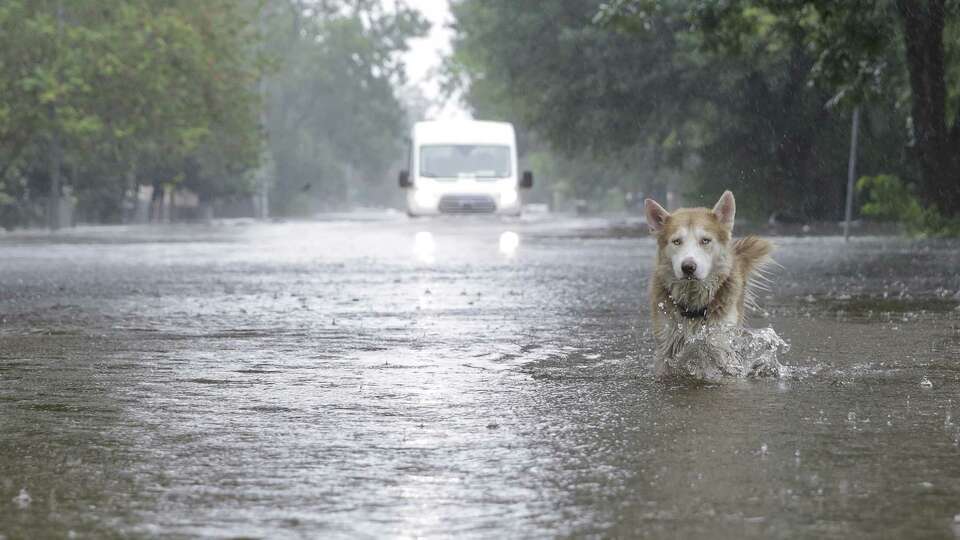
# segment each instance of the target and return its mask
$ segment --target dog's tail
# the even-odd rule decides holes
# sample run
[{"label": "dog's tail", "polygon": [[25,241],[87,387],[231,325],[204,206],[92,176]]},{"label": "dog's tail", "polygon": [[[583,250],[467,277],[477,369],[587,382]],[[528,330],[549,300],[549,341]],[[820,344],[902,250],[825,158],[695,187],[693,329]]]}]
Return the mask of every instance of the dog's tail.
[{"label": "dog's tail", "polygon": [[734,254],[739,263],[739,269],[743,277],[745,285],[745,302],[748,308],[753,310],[757,309],[756,298],[757,290],[769,290],[770,280],[766,271],[771,265],[775,264],[770,255],[774,249],[774,245],[767,240],[753,236],[748,236],[734,241]]},{"label": "dog's tail", "polygon": [[744,269],[744,273],[748,276],[756,270],[761,270],[766,266],[772,262],[770,255],[774,248],[772,243],[764,239],[754,236],[749,236],[736,240],[734,244],[734,253]]}]

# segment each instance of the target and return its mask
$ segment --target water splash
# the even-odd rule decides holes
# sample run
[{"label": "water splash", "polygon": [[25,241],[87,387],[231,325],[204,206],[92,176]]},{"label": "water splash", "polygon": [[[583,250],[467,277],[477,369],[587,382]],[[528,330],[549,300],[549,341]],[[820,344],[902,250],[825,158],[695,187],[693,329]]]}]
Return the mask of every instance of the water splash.
[{"label": "water splash", "polygon": [[32,501],[32,498],[29,494],[26,488],[22,488],[18,496],[13,498],[12,501],[21,509],[27,509],[30,505]]},{"label": "water splash", "polygon": [[779,356],[789,351],[789,344],[785,341],[771,328],[753,329],[711,325],[703,327],[687,338],[674,358],[666,360],[667,374],[696,380],[716,382],[726,377],[778,378],[788,375],[789,369],[780,363]]},{"label": "water splash", "polygon": [[772,327],[758,329],[740,329],[736,343],[737,351],[746,370],[747,375],[751,377],[773,377],[777,378],[787,375],[788,369],[779,362],[779,356],[788,352],[791,346],[777,334]]}]

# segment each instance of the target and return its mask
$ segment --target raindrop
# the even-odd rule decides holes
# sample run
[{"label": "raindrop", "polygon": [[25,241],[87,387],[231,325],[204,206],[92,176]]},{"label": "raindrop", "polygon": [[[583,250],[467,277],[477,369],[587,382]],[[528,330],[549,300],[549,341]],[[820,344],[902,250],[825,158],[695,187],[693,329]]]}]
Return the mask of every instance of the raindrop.
[{"label": "raindrop", "polygon": [[12,501],[21,509],[25,509],[29,507],[32,501],[31,497],[25,488],[22,488],[18,496],[13,498]]},{"label": "raindrop", "polygon": [[924,376],[919,383],[920,387],[925,388],[931,388],[933,387],[933,383],[925,376]]}]

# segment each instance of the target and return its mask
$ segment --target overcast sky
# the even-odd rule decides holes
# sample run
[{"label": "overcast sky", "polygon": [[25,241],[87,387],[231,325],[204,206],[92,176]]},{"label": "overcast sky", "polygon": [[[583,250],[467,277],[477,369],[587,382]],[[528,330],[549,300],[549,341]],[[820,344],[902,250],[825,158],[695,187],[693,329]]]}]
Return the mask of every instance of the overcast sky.
[{"label": "overcast sky", "polygon": [[[450,53],[451,30],[447,27],[451,17],[448,0],[407,0],[407,4],[421,12],[432,23],[431,32],[424,38],[411,40],[410,49],[404,57],[410,84],[419,86],[425,95],[432,100],[439,99],[440,93],[436,72],[445,56]],[[468,116],[466,112],[455,99],[433,113],[433,117],[444,118]]]}]

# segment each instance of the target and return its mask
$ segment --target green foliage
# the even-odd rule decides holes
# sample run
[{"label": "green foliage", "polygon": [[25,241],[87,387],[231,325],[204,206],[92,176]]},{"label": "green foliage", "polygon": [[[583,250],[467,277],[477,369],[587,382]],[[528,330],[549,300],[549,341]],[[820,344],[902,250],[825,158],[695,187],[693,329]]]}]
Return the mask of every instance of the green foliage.
[{"label": "green foliage", "polygon": [[653,28],[650,35],[642,38],[598,27],[590,22],[597,9],[597,3],[571,0],[551,0],[538,3],[535,9],[530,5],[507,0],[459,1],[451,7],[456,19],[454,53],[447,67],[450,85],[463,87],[468,102],[481,116],[513,119],[533,130],[556,149],[570,156],[582,154],[586,151],[598,155],[610,155],[630,149],[643,137],[661,135],[663,130],[652,126],[669,118],[673,108],[669,93],[685,95],[698,91],[698,79],[709,74],[685,69],[671,69],[663,64],[667,59],[684,54],[681,46],[668,39],[673,33],[669,20]]},{"label": "green foliage", "polygon": [[[692,32],[702,37],[706,49],[734,59],[747,59],[762,66],[764,61],[775,57],[776,48],[759,46],[769,39],[795,41],[813,63],[802,71],[807,83],[830,96],[825,104],[832,116],[858,105],[868,108],[868,117],[878,114],[880,123],[898,122],[902,135],[893,139],[886,133],[866,147],[867,152],[888,162],[875,170],[891,171],[914,180],[919,198],[925,204],[939,203],[944,214],[960,217],[960,108],[960,97],[956,83],[960,78],[960,3],[956,0],[895,0],[879,2],[868,0],[730,0],[680,4]],[[636,27],[659,10],[676,4],[666,0],[614,0],[602,6],[600,20]]]},{"label": "green foliage", "polygon": [[404,81],[399,56],[408,38],[424,33],[426,25],[416,12],[400,4],[388,7],[375,0],[332,0],[314,3],[301,0],[191,0],[10,0],[0,3],[0,206],[5,226],[30,217],[50,193],[54,149],[62,148],[61,176],[79,202],[81,215],[91,219],[119,220],[140,184],[191,189],[204,202],[254,192],[258,173],[261,180],[273,176],[274,208],[282,213],[311,208],[302,202],[305,184],[315,199],[343,203],[356,188],[352,183],[385,181],[385,170],[400,153],[404,112],[392,89]]},{"label": "green foliage", "polygon": [[404,80],[403,67],[398,58],[408,39],[423,34],[428,27],[418,13],[400,4],[393,10],[385,10],[380,2],[356,2],[337,10],[305,10],[297,0],[275,0],[269,4],[268,54],[274,59],[276,68],[267,79],[267,129],[270,141],[270,155],[277,171],[271,193],[272,212],[280,214],[306,214],[320,209],[340,207],[350,203],[384,203],[383,199],[358,200],[358,192],[380,196],[397,193],[388,170],[402,154],[406,113],[393,92]]},{"label": "green foliage", "polygon": [[890,175],[862,176],[857,182],[856,187],[858,191],[867,195],[867,201],[863,205],[861,210],[864,215],[887,221],[901,221],[905,223],[916,224],[922,222],[923,209],[916,198],[907,185],[902,182],[898,177]]},{"label": "green foliage", "polygon": [[[621,6],[575,0],[547,0],[532,7],[519,2],[466,0],[454,4],[457,36],[449,70],[451,82],[464,88],[467,101],[479,115],[517,121],[550,149],[570,159],[604,164],[608,170],[628,170],[633,174],[593,175],[613,182],[594,191],[601,198],[611,188],[661,194],[670,178],[680,175],[683,184],[671,188],[691,195],[694,203],[705,203],[727,188],[742,194],[741,214],[765,219],[770,214],[805,219],[826,219],[842,212],[843,185],[849,124],[846,115],[833,115],[823,106],[833,95],[809,82],[816,60],[810,53],[807,27],[816,16],[808,10],[785,12],[745,2],[706,2],[652,1],[620,2]],[[902,145],[902,138],[888,137],[881,142]]]},{"label": "green foliage", "polygon": [[[61,172],[80,200],[111,204],[117,208],[139,183],[163,184],[193,168],[190,186],[203,197],[214,197],[234,190],[248,190],[243,177],[258,164],[261,143],[257,115],[260,101],[254,84],[260,72],[253,22],[259,13],[257,2],[225,0],[147,2],[128,0],[9,0],[0,7],[0,190],[22,207],[50,194],[50,154],[56,139],[63,152]],[[94,213],[120,216],[118,211],[104,212],[91,209]]]},{"label": "green foliage", "polygon": [[908,235],[923,237],[960,237],[960,218],[945,217],[936,206],[924,207],[912,189],[897,177],[891,175],[861,176],[856,185],[858,191],[865,194],[867,198],[861,209],[863,215],[886,221],[894,221],[902,224]]},{"label": "green foliage", "polygon": [[[603,202],[611,189],[622,192],[664,193],[664,166],[668,159],[682,161],[688,126],[674,121],[681,113],[671,95],[690,96],[700,91],[702,81],[711,74],[711,69],[696,69],[681,61],[688,48],[674,40],[671,20],[651,28],[651,34],[640,39],[633,35],[601,27],[591,23],[599,4],[574,0],[549,0],[532,5],[504,0],[465,0],[452,4],[456,30],[453,53],[446,66],[448,90],[460,90],[478,118],[510,121],[518,125],[522,146],[540,155],[538,161],[552,166],[538,172],[538,187],[551,186],[553,203],[588,198]],[[678,141],[672,154],[650,149],[668,139]],[[668,65],[674,57],[676,69]]]},{"label": "green foliage", "polygon": [[[735,0],[692,2],[677,0],[546,0],[533,6],[504,0],[461,0],[454,4],[457,38],[449,70],[450,85],[462,88],[467,101],[479,115],[515,120],[548,149],[571,159],[587,156],[598,161],[631,162],[641,172],[632,176],[656,178],[643,191],[656,192],[668,169],[682,180],[670,188],[688,195],[687,202],[706,203],[724,189],[735,190],[742,215],[763,218],[772,215],[788,219],[835,219],[842,215],[851,112],[855,105],[862,109],[859,169],[868,175],[886,172],[917,180],[924,188],[918,195],[928,205],[939,193],[959,193],[960,97],[953,82],[960,80],[960,2],[947,0],[945,10],[932,9],[936,1],[906,2],[855,0]],[[942,15],[945,70],[939,74],[935,61],[924,64],[914,78],[909,71],[919,61],[904,53],[904,11],[914,11],[933,30]],[[937,80],[946,81],[945,103],[937,103]],[[658,159],[637,159],[652,144]],[[942,209],[948,216],[960,212],[960,201]],[[927,51],[940,37],[926,31]],[[917,97],[917,89],[930,88],[928,97]],[[919,123],[918,110],[930,116]]]}]

